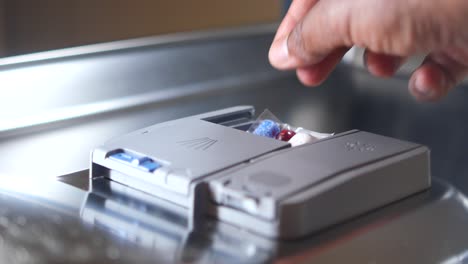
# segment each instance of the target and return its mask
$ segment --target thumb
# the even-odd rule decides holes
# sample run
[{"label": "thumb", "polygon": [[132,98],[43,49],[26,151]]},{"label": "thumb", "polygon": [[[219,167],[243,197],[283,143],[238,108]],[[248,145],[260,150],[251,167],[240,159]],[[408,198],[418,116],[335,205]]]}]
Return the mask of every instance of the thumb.
[{"label": "thumb", "polygon": [[326,1],[318,1],[308,12],[289,32],[280,38],[275,40],[270,51],[270,61],[273,66],[280,69],[293,69],[316,64],[338,49],[345,47],[351,47],[353,44],[345,42],[347,31],[346,33],[347,14],[349,11],[347,2],[354,2],[352,1],[342,1],[337,5],[335,0],[328,0]]}]

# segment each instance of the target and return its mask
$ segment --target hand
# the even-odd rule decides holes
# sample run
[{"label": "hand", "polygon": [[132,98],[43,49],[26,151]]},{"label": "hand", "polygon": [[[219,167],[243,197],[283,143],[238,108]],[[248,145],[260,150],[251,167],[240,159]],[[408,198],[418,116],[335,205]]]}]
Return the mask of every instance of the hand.
[{"label": "hand", "polygon": [[315,86],[323,82],[339,62],[350,47],[358,46],[366,49],[364,57],[365,64],[371,73],[380,77],[391,77],[409,56],[417,54],[428,54],[422,65],[413,73],[409,83],[410,92],[419,100],[434,101],[446,95],[449,90],[461,82],[468,74],[468,0],[462,0],[298,0],[294,0],[279,28],[270,49],[269,58],[272,65],[280,70],[295,69],[299,80],[306,85]]}]

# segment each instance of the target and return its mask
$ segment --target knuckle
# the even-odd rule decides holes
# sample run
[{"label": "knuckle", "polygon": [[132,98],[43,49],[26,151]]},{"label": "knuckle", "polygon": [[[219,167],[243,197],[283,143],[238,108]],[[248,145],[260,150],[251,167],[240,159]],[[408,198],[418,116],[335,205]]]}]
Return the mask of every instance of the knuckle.
[{"label": "knuckle", "polygon": [[305,63],[313,61],[316,59],[316,54],[315,46],[311,40],[310,35],[310,29],[306,26],[304,20],[298,22],[296,26],[290,34],[288,38],[288,50],[290,55],[300,60]]},{"label": "knuckle", "polygon": [[419,32],[418,28],[414,28],[413,17],[409,12],[406,7],[401,5],[401,1],[376,1],[361,10],[354,11],[359,15],[352,17],[350,33],[352,41],[356,44],[367,48],[375,52],[401,56],[406,56],[412,54],[415,50],[415,42],[418,36]]}]

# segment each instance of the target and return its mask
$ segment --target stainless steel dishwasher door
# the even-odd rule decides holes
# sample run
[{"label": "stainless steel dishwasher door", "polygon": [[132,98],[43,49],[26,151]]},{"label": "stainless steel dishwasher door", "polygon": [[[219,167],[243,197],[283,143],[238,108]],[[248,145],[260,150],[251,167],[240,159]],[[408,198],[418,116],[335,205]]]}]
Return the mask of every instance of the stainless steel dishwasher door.
[{"label": "stainless steel dishwasher door", "polygon": [[[337,263],[466,263],[468,238],[463,232],[468,222],[467,203],[468,155],[467,86],[460,87],[438,104],[421,104],[414,101],[407,92],[407,76],[403,75],[387,80],[373,78],[361,68],[342,63],[324,84],[316,88],[304,88],[297,80],[293,72],[280,73],[270,67],[267,60],[267,52],[274,33],[274,25],[246,29],[188,34],[132,40],[50,52],[0,60],[0,82],[3,92],[0,98],[0,246],[2,263],[160,263],[173,262],[196,263],[224,262]],[[92,148],[115,136],[159,122],[236,105],[254,105],[258,111],[267,107],[282,120],[318,131],[335,132],[358,129],[425,144],[431,148],[434,186],[428,191],[300,240],[276,242],[255,236],[227,225],[207,221],[206,231],[199,233],[188,233],[182,221],[175,221],[172,215],[158,213],[159,217],[147,219],[149,208],[136,202],[130,211],[133,217],[117,218],[128,211],[121,201],[87,195],[89,153]],[[101,219],[92,223],[83,219],[83,208],[87,209],[86,219]]]}]

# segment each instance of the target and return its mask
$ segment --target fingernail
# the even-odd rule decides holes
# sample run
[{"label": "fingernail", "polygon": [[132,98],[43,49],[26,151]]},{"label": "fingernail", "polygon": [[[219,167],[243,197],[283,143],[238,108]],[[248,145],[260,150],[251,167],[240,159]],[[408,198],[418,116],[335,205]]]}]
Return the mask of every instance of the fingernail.
[{"label": "fingernail", "polygon": [[422,80],[422,78],[416,77],[415,81],[414,82],[414,89],[418,94],[427,99],[430,99],[434,97],[435,93],[435,91],[429,87],[425,85],[425,84]]},{"label": "fingernail", "polygon": [[280,68],[286,67],[289,60],[288,42],[287,44],[288,38],[286,37],[281,40],[278,40],[279,42],[275,49],[272,52],[272,63],[278,67],[282,67]]}]

